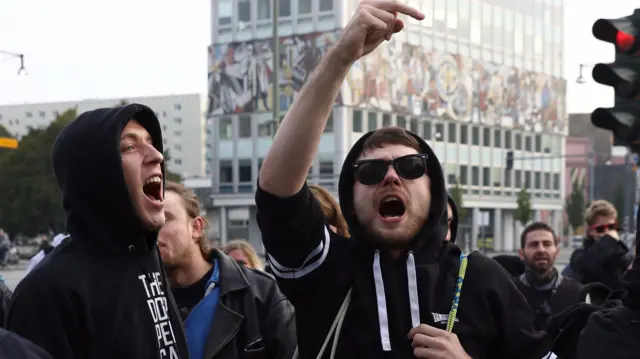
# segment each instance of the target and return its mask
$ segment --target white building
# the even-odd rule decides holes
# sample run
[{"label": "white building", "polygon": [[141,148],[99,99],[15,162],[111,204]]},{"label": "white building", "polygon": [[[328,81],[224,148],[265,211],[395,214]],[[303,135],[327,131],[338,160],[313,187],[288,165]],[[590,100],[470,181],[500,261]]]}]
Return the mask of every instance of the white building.
[{"label": "white building", "polygon": [[[336,192],[337,179],[344,157],[354,142],[368,131],[391,125],[404,127],[421,136],[432,146],[441,161],[449,183],[458,182],[464,191],[464,206],[469,214],[461,224],[459,241],[475,248],[480,235],[493,238],[496,250],[510,251],[519,247],[520,224],[514,219],[517,192],[526,187],[531,195],[534,219],[546,221],[560,232],[562,221],[565,141],[567,126],[565,99],[566,83],[562,78],[563,0],[529,0],[506,2],[483,0],[408,0],[409,4],[422,10],[426,17],[423,21],[406,20],[407,28],[353,67],[344,83],[319,147],[319,151],[309,178]],[[245,237],[259,247],[260,235],[256,225],[254,195],[259,168],[272,140],[273,131],[271,110],[272,26],[271,0],[214,0],[212,8],[212,43],[210,52],[207,158],[211,157],[213,205],[220,219],[219,234],[222,243],[233,237]],[[280,5],[280,109],[283,116],[320,57],[334,43],[360,2],[356,0],[278,0]],[[512,171],[505,170],[507,151],[514,151],[516,160]]]},{"label": "white building", "polygon": [[91,99],[75,101],[10,105],[0,105],[0,124],[18,139],[27,134],[29,127],[37,128],[46,126],[55,119],[57,115],[71,108],[76,108],[79,114],[93,109],[116,106],[122,101],[147,105],[154,110],[161,123],[165,150],[169,150],[171,158],[168,168],[174,172],[181,173],[184,177],[209,175],[205,170],[205,164],[204,147],[206,136],[204,132],[204,112],[206,108],[206,103],[201,94],[186,94],[162,96],[103,99]]}]

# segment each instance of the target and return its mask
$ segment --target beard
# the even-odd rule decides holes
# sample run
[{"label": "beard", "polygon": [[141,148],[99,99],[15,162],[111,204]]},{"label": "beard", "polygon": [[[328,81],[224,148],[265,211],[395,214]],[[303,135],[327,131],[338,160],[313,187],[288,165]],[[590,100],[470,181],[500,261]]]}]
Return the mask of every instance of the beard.
[{"label": "beard", "polygon": [[413,240],[423,227],[426,220],[426,216],[418,216],[406,214],[408,216],[402,226],[394,229],[387,229],[381,228],[377,225],[375,217],[370,220],[366,223],[363,223],[362,226],[367,236],[367,239],[377,244],[381,249],[394,250],[405,249]]},{"label": "beard", "polygon": [[[554,265],[552,260],[550,256],[538,255],[539,256],[525,257],[525,260],[529,268],[534,272],[541,275],[549,271]],[[546,260],[546,263],[539,263],[541,264],[536,263],[537,260]]]}]

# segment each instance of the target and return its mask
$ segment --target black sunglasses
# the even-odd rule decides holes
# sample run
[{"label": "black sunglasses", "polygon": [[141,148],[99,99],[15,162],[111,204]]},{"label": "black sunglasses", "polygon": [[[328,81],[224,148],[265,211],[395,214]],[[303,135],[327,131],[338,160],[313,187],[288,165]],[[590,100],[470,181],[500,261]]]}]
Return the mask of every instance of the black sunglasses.
[{"label": "black sunglasses", "polygon": [[427,173],[427,162],[428,156],[425,154],[411,154],[391,160],[374,159],[357,161],[353,166],[356,179],[361,183],[365,185],[375,185],[383,181],[387,173],[389,166],[393,166],[397,174],[402,177],[410,180],[419,178]]}]

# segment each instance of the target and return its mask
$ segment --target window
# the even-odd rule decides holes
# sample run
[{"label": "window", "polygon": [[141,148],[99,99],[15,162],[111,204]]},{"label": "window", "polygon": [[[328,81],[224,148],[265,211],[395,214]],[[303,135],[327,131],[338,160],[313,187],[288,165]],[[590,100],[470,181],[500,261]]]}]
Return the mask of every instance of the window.
[{"label": "window", "polygon": [[255,0],[257,4],[257,20],[264,20],[271,19],[272,10],[271,5],[271,1],[269,0]]},{"label": "window", "polygon": [[444,136],[444,126],[442,123],[439,123],[435,124],[435,135],[434,133],[435,140],[440,141],[442,141]]},{"label": "window", "polygon": [[460,181],[460,185],[467,185],[468,183],[468,167],[465,165],[461,165],[460,168],[460,175],[459,179]]},{"label": "window", "polygon": [[531,171],[524,171],[524,186],[527,188],[531,188]]},{"label": "window", "polygon": [[480,145],[480,132],[478,127],[473,126],[472,129],[472,145]]},{"label": "window", "polygon": [[501,130],[497,129],[494,132],[494,147],[499,148],[501,147]]},{"label": "window", "polygon": [[319,11],[323,12],[332,11],[333,9],[333,0],[318,0],[319,4]]},{"label": "window", "polygon": [[396,120],[397,122],[397,126],[401,128],[406,129],[406,121],[404,117],[402,116],[397,116]]},{"label": "window", "polygon": [[180,131],[174,131],[174,135],[177,136],[181,136],[182,134],[182,132]]},{"label": "window", "polygon": [[308,14],[312,12],[312,0],[298,0],[298,14],[302,15],[304,14]]},{"label": "window", "polygon": [[251,174],[251,159],[240,159],[239,162],[239,182],[250,182],[252,181]]},{"label": "window", "polygon": [[518,133],[516,133],[515,136],[515,149],[518,150],[522,150],[522,135]]},{"label": "window", "polygon": [[39,115],[42,119],[43,118],[46,116],[44,111],[39,111]]},{"label": "window", "polygon": [[541,183],[541,173],[536,171],[535,173],[534,171],[534,189],[540,189],[542,188]]},{"label": "window", "polygon": [[182,149],[181,145],[174,145],[174,149],[179,152],[183,150]]},{"label": "window", "polygon": [[369,112],[368,115],[368,131],[372,131],[377,129],[377,113],[375,112]]},{"label": "window", "polygon": [[521,188],[522,186],[522,171],[520,170],[516,170],[515,173],[515,187],[517,188]]},{"label": "window", "polygon": [[509,130],[505,130],[505,148],[508,149],[512,149],[512,132]]},{"label": "window", "polygon": [[231,139],[233,135],[232,126],[232,122],[231,118],[227,117],[224,117],[219,119],[219,130],[220,138],[223,139]]},{"label": "window", "polygon": [[220,183],[223,184],[232,183],[232,161],[230,160],[221,160],[220,163],[220,167],[219,171],[220,177]]},{"label": "window", "polygon": [[554,174],[553,175],[553,189],[556,190],[560,190],[560,174],[556,173]]},{"label": "window", "polygon": [[181,110],[181,105],[179,104],[174,104],[174,110],[179,111]]},{"label": "window", "polygon": [[431,138],[431,122],[427,120],[426,119],[423,123],[423,139],[428,140],[432,139]]},{"label": "window", "polygon": [[491,145],[491,129],[489,128],[483,128],[483,146],[488,147],[492,146]]},{"label": "window", "polygon": [[330,133],[333,132],[334,123],[333,118],[333,113],[332,111],[329,115],[329,116],[325,125],[324,131],[322,132],[326,133]]},{"label": "window", "polygon": [[251,4],[253,0],[238,0],[238,21],[241,22],[250,22],[251,20]]},{"label": "window", "polygon": [[535,152],[542,152],[542,140],[541,135],[537,134],[536,134],[534,138],[535,144],[534,142],[534,146]]},{"label": "window", "polygon": [[180,117],[176,117],[175,119],[174,117],[174,122],[177,124],[182,124],[182,119]]},{"label": "window", "polygon": [[391,126],[391,116],[388,114],[383,114],[383,121],[382,125],[383,127],[387,127]]},{"label": "window", "polygon": [[32,116],[32,112],[26,112],[25,115],[27,118],[32,118],[33,114]]},{"label": "window", "polygon": [[463,144],[468,144],[469,142],[468,135],[468,131],[469,129],[467,124],[461,124],[460,129],[460,143]]},{"label": "window", "polygon": [[532,140],[530,136],[525,136],[525,150],[528,151],[532,151]]},{"label": "window", "polygon": [[482,170],[482,185],[485,186],[491,186],[491,175],[490,171],[491,169],[487,167],[483,167]]},{"label": "window", "polygon": [[548,190],[551,189],[551,177],[550,173],[544,173],[544,189]]},{"label": "window", "polygon": [[333,179],[334,177],[334,170],[333,161],[322,161],[319,163],[320,167],[320,179]]},{"label": "window", "polygon": [[511,187],[512,187],[511,179],[513,171],[505,171],[504,174],[504,186],[508,188]]},{"label": "window", "polygon": [[353,113],[352,127],[352,131],[355,132],[359,133],[363,132],[363,120],[362,111],[360,110],[354,110]]},{"label": "window", "polygon": [[456,129],[456,124],[454,123],[449,123],[448,126],[448,142],[452,143],[456,143],[457,142]]},{"label": "window", "polygon": [[218,3],[218,26],[227,26],[231,25],[232,21],[232,16],[233,12],[232,5],[232,0],[220,0]]},{"label": "window", "polygon": [[239,138],[250,138],[252,134],[251,133],[251,115],[240,115],[238,119],[239,125]]},{"label": "window", "polygon": [[182,163],[181,159],[177,158],[175,159],[174,160],[174,164],[177,165],[181,165]]},{"label": "window", "polygon": [[415,119],[411,119],[410,122],[410,128],[411,132],[412,132],[417,135],[419,132],[419,120]]},{"label": "window", "polygon": [[479,167],[475,166],[472,166],[471,169],[471,185],[476,186],[480,185],[480,177],[479,179],[480,174],[479,171],[480,173]]},{"label": "window", "polygon": [[276,0],[279,1],[279,18],[282,18],[291,17],[291,0]]}]

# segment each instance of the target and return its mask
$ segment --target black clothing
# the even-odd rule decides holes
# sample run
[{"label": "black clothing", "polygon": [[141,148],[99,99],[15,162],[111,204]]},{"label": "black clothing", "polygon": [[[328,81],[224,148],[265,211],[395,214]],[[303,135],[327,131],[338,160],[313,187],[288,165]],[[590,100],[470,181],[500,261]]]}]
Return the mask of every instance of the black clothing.
[{"label": "black clothing", "polygon": [[5,359],[54,359],[46,351],[27,340],[21,337],[16,334],[1,328],[0,329],[0,358]]},{"label": "black clothing", "polygon": [[640,313],[625,306],[618,306],[616,307],[607,309],[591,314],[578,341],[576,359],[638,359],[640,351]]},{"label": "black clothing", "polygon": [[497,255],[491,258],[499,263],[511,276],[515,277],[519,276],[525,272],[526,267],[524,263],[520,257],[516,255],[510,255],[504,254],[502,255]]},{"label": "black clothing", "polygon": [[198,304],[202,300],[206,290],[206,286],[207,282],[211,277],[214,268],[212,267],[201,279],[187,287],[178,287],[172,286],[171,289],[177,305],[181,313],[183,321],[185,320],[190,310]]},{"label": "black clothing", "polygon": [[544,330],[551,316],[559,313],[580,301],[580,294],[582,287],[580,283],[570,278],[563,277],[554,269],[550,275],[543,278],[528,270],[523,274],[517,277],[516,283],[519,289],[524,295],[535,314],[534,325],[537,330]]},{"label": "black clothing", "polygon": [[[213,250],[210,259],[212,263],[217,257],[220,273],[220,295],[205,347],[205,358],[226,359],[246,358],[257,359],[291,359],[297,346],[294,308],[279,290],[275,280],[270,274],[246,268],[218,250]],[[172,289],[177,292],[185,290],[191,293],[198,292],[200,300],[204,297],[206,281],[212,276],[210,271],[203,279],[189,287]],[[176,301],[182,313],[188,314],[197,303],[193,304],[191,297],[176,294]]]},{"label": "black clothing", "polygon": [[12,297],[12,292],[5,284],[4,280],[0,280],[0,328],[5,327],[6,318],[9,306],[10,301]]},{"label": "black clothing", "polygon": [[67,218],[67,231],[71,237],[55,248],[16,288],[8,313],[8,328],[45,349],[56,359],[93,359],[100,358],[145,359],[155,358],[180,359],[188,358],[188,352],[180,318],[159,259],[157,244],[157,231],[146,230],[135,212],[124,177],[120,152],[120,134],[130,119],[136,119],[150,134],[155,148],[162,153],[162,140],[159,122],[152,110],[144,105],[133,104],[122,107],[99,109],[84,113],[62,130],[53,146],[53,167],[62,195]]},{"label": "black clothing", "polygon": [[[322,209],[305,184],[297,194],[287,198],[279,198],[259,188],[256,195],[258,222],[268,254],[267,258],[283,292],[295,306],[300,359],[316,358],[334,320],[349,290],[352,294],[338,341],[335,358],[410,358],[413,354],[411,343],[407,338],[408,330],[422,323],[445,329],[452,302],[460,263],[461,248],[445,239],[447,230],[447,192],[439,160],[426,143],[415,135],[428,157],[427,170],[431,183],[431,209],[425,224],[413,243],[411,252],[397,259],[391,258],[386,251],[380,251],[354,217],[352,192],[354,181],[353,164],[370,132],[359,139],[346,158],[340,176],[340,204],[352,234],[352,239],[340,238],[325,227]],[[549,350],[541,334],[533,333],[533,313],[512,280],[496,262],[475,251],[470,255],[454,329],[467,353],[475,359],[492,358],[540,359]],[[322,357],[329,358],[332,343]]]},{"label": "black clothing", "polygon": [[450,241],[454,243],[455,243],[457,238],[458,220],[458,211],[457,206],[455,202],[451,196],[447,196],[448,203],[452,209],[452,220],[450,226],[451,232]]},{"label": "black clothing", "polygon": [[587,284],[595,282],[599,282],[604,284],[614,291],[623,289],[623,275],[631,261],[627,255],[629,251],[626,245],[621,241],[617,240],[610,236],[606,235],[596,241],[588,236],[583,243],[583,247],[576,249],[572,254],[570,260],[570,269],[562,274],[573,272],[572,277],[583,284]]}]

